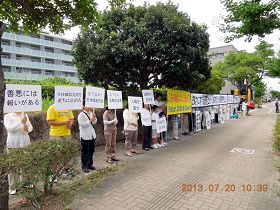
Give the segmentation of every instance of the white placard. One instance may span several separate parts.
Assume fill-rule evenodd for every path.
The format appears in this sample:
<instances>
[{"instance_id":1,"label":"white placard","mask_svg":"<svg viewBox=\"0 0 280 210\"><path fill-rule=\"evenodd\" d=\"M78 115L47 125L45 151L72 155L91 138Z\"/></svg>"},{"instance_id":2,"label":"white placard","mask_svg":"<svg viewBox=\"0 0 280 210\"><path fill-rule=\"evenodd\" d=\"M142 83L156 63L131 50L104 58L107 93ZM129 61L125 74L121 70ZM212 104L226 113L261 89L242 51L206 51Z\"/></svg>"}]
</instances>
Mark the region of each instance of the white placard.
<instances>
[{"instance_id":1,"label":"white placard","mask_svg":"<svg viewBox=\"0 0 280 210\"><path fill-rule=\"evenodd\" d=\"M153 90L142 90L142 92L143 100L144 104L154 104L154 94Z\"/></svg>"},{"instance_id":2,"label":"white placard","mask_svg":"<svg viewBox=\"0 0 280 210\"><path fill-rule=\"evenodd\" d=\"M195 112L196 116L196 131L200 131L201 129L201 112L199 111L197 111Z\"/></svg>"},{"instance_id":3,"label":"white placard","mask_svg":"<svg viewBox=\"0 0 280 210\"><path fill-rule=\"evenodd\" d=\"M104 108L105 94L105 89L94 87L87 86L86 88L86 92L85 105L86 107L99 108Z\"/></svg>"},{"instance_id":4,"label":"white placard","mask_svg":"<svg viewBox=\"0 0 280 210\"><path fill-rule=\"evenodd\" d=\"M25 112L42 111L42 95L41 86L39 85L25 85L11 84L7 84L6 87L5 94L4 113L19 112Z\"/></svg>"},{"instance_id":5,"label":"white placard","mask_svg":"<svg viewBox=\"0 0 280 210\"><path fill-rule=\"evenodd\" d=\"M108 106L109 109L121 109L123 108L122 91L117 91L107 90Z\"/></svg>"},{"instance_id":6,"label":"white placard","mask_svg":"<svg viewBox=\"0 0 280 210\"><path fill-rule=\"evenodd\" d=\"M140 113L143 108L143 106L142 97L138 97L128 96L128 103L129 111L133 113Z\"/></svg>"},{"instance_id":7,"label":"white placard","mask_svg":"<svg viewBox=\"0 0 280 210\"><path fill-rule=\"evenodd\" d=\"M211 127L211 116L208 110L207 112L205 112L206 126L206 127L208 131Z\"/></svg>"},{"instance_id":8,"label":"white placard","mask_svg":"<svg viewBox=\"0 0 280 210\"><path fill-rule=\"evenodd\" d=\"M79 110L83 108L83 87L73 86L55 86L55 104L54 106L55 110Z\"/></svg>"},{"instance_id":9,"label":"white placard","mask_svg":"<svg viewBox=\"0 0 280 210\"><path fill-rule=\"evenodd\" d=\"M162 132L167 131L167 124L166 117L162 117L164 118L158 118L156 121L157 133L161 133Z\"/></svg>"}]
</instances>

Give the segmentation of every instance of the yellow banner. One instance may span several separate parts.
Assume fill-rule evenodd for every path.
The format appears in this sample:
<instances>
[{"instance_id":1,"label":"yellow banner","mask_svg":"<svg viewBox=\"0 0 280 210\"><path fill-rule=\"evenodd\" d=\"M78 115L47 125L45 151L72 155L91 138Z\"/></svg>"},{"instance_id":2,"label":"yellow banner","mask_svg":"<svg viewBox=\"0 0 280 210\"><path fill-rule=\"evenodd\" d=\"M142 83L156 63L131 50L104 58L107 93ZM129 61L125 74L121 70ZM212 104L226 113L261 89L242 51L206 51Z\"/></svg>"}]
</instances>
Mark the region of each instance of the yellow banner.
<instances>
[{"instance_id":1,"label":"yellow banner","mask_svg":"<svg viewBox=\"0 0 280 210\"><path fill-rule=\"evenodd\" d=\"M167 105L167 114L169 115L185 113L190 113L192 110L191 96L190 92L186 91L176 90L168 90L167 93L168 102Z\"/></svg>"}]
</instances>

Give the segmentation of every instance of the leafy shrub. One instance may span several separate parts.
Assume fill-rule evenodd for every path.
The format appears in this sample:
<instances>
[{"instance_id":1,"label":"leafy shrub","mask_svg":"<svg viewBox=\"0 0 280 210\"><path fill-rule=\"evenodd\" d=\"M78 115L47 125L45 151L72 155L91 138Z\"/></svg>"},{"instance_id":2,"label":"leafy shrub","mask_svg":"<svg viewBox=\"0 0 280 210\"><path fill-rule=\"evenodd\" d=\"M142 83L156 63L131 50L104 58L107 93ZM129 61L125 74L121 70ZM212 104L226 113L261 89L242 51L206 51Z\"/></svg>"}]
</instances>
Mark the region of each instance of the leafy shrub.
<instances>
[{"instance_id":1,"label":"leafy shrub","mask_svg":"<svg viewBox=\"0 0 280 210\"><path fill-rule=\"evenodd\" d=\"M274 134L275 138L273 143L273 147L275 151L275 152L280 153L280 117L277 117L275 127Z\"/></svg>"},{"instance_id":2,"label":"leafy shrub","mask_svg":"<svg viewBox=\"0 0 280 210\"><path fill-rule=\"evenodd\" d=\"M73 141L63 140L46 140L36 142L24 148L11 149L8 154L2 155L0 158L0 169L9 173L13 172L19 175L23 175L23 180L21 181L15 186L23 196L31 202L35 207L40 208L40 201L43 195L50 194L52 193L54 180L61 174L63 169L64 163L70 161L74 156L77 149L77 143ZM43 182L44 189L39 189ZM1 176L0 180L2 180Z\"/></svg>"}]
</instances>

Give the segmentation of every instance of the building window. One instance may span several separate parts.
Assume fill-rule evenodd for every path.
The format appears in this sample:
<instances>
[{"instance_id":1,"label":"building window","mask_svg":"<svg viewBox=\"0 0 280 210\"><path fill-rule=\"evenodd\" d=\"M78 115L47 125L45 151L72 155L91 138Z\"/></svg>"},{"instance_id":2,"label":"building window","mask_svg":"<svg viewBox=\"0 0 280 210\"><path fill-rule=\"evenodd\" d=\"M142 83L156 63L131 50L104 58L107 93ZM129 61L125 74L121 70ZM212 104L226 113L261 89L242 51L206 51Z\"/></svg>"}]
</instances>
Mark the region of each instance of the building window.
<instances>
[{"instance_id":1,"label":"building window","mask_svg":"<svg viewBox=\"0 0 280 210\"><path fill-rule=\"evenodd\" d=\"M62 43L64 44L71 45L73 44L72 41L70 41L62 39Z\"/></svg>"},{"instance_id":2,"label":"building window","mask_svg":"<svg viewBox=\"0 0 280 210\"><path fill-rule=\"evenodd\" d=\"M45 71L45 75L50 76L54 76L54 71Z\"/></svg>"},{"instance_id":3,"label":"building window","mask_svg":"<svg viewBox=\"0 0 280 210\"><path fill-rule=\"evenodd\" d=\"M41 73L41 71L36 69L32 69L34 70L31 70L31 74L36 75L42 74Z\"/></svg>"},{"instance_id":4,"label":"building window","mask_svg":"<svg viewBox=\"0 0 280 210\"><path fill-rule=\"evenodd\" d=\"M22 60L22 57L20 55L16 55L16 60Z\"/></svg>"},{"instance_id":5,"label":"building window","mask_svg":"<svg viewBox=\"0 0 280 210\"><path fill-rule=\"evenodd\" d=\"M22 47L22 44L18 42L16 42L16 47Z\"/></svg>"},{"instance_id":6,"label":"building window","mask_svg":"<svg viewBox=\"0 0 280 210\"><path fill-rule=\"evenodd\" d=\"M54 52L54 48L45 47L45 51L48 52L54 53L52 52Z\"/></svg>"},{"instance_id":7,"label":"building window","mask_svg":"<svg viewBox=\"0 0 280 210\"><path fill-rule=\"evenodd\" d=\"M2 45L9 46L10 45L10 41L8 40L2 40Z\"/></svg>"},{"instance_id":8,"label":"building window","mask_svg":"<svg viewBox=\"0 0 280 210\"><path fill-rule=\"evenodd\" d=\"M62 50L62 53L66 55L71 55L71 51Z\"/></svg>"},{"instance_id":9,"label":"building window","mask_svg":"<svg viewBox=\"0 0 280 210\"><path fill-rule=\"evenodd\" d=\"M9 66L3 66L3 71L6 72L11 72L11 67Z\"/></svg>"},{"instance_id":10,"label":"building window","mask_svg":"<svg viewBox=\"0 0 280 210\"><path fill-rule=\"evenodd\" d=\"M52 59L45 59L45 62L49 64L54 64L54 60Z\"/></svg>"},{"instance_id":11,"label":"building window","mask_svg":"<svg viewBox=\"0 0 280 210\"><path fill-rule=\"evenodd\" d=\"M1 57L5 59L10 59L10 54L6 53L2 53L2 56Z\"/></svg>"},{"instance_id":12,"label":"building window","mask_svg":"<svg viewBox=\"0 0 280 210\"><path fill-rule=\"evenodd\" d=\"M74 73L64 72L63 71L63 76L70 77L74 77Z\"/></svg>"},{"instance_id":13,"label":"building window","mask_svg":"<svg viewBox=\"0 0 280 210\"><path fill-rule=\"evenodd\" d=\"M31 45L30 48L34 50L40 50L39 46Z\"/></svg>"},{"instance_id":14,"label":"building window","mask_svg":"<svg viewBox=\"0 0 280 210\"><path fill-rule=\"evenodd\" d=\"M75 66L70 62L62 62L63 65L68 66Z\"/></svg>"},{"instance_id":15,"label":"building window","mask_svg":"<svg viewBox=\"0 0 280 210\"><path fill-rule=\"evenodd\" d=\"M45 34L45 40L49 41L53 41L53 37L47 36Z\"/></svg>"},{"instance_id":16,"label":"building window","mask_svg":"<svg viewBox=\"0 0 280 210\"><path fill-rule=\"evenodd\" d=\"M22 73L23 71L21 67L16 67L16 73Z\"/></svg>"},{"instance_id":17,"label":"building window","mask_svg":"<svg viewBox=\"0 0 280 210\"><path fill-rule=\"evenodd\" d=\"M31 62L39 62L40 63L41 62L40 58L32 57L31 58Z\"/></svg>"}]
</instances>

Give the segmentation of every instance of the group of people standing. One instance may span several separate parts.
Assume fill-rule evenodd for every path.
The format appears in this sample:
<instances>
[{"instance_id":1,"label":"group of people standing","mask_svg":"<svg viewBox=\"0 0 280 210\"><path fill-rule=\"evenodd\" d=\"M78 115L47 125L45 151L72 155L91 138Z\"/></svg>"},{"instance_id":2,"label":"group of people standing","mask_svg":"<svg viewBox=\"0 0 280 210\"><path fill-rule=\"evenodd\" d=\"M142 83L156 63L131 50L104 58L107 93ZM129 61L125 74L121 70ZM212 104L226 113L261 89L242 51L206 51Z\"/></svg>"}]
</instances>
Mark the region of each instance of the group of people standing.
<instances>
[{"instance_id":1,"label":"group of people standing","mask_svg":"<svg viewBox=\"0 0 280 210\"><path fill-rule=\"evenodd\" d=\"M166 132L157 133L157 119L166 117L166 103L162 101L163 95L159 93L155 97L155 101L153 105L145 104L140 114L142 124L143 134L142 149L145 151L149 151L149 149L157 149L166 145ZM95 127L97 119L93 109L89 107L86 107L84 102L83 110L78 114L78 122L80 134L81 152L81 165L83 172L87 173L92 170L96 170L93 160L93 155L95 151L95 142L97 137ZM7 151L9 152L11 149L24 147L30 144L30 138L28 134L32 131L33 128L30 122L27 114L19 112L6 114L4 118L4 122L7 132ZM50 140L71 140L71 130L74 120L74 116L71 110L56 110L53 104L48 109L46 118L47 122L50 127L49 136L50 134ZM106 142L105 148L106 162L110 164L119 160L116 156L116 141L118 120L116 115L116 111L107 107L103 114L104 134ZM131 157L135 154L140 154L137 149L138 133L138 128L139 114L130 112L128 108L123 111L125 146L125 155ZM14 174L9 174L8 179L9 177L10 194L15 194L16 190L13 188L18 177ZM174 140L178 140L178 116L172 116ZM69 171L69 164L64 162L64 175L68 175Z\"/></svg>"}]
</instances>

